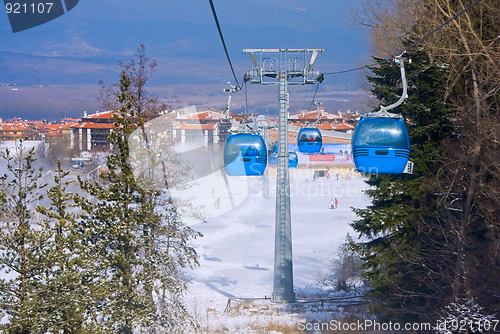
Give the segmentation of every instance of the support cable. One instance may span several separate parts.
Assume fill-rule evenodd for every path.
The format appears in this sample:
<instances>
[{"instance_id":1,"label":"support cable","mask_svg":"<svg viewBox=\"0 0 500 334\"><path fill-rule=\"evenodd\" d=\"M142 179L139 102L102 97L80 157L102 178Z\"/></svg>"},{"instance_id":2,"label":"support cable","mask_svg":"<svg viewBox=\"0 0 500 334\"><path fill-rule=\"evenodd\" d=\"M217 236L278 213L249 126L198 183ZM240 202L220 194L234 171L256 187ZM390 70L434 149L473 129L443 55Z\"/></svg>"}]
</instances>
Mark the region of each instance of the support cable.
<instances>
[{"instance_id":1,"label":"support cable","mask_svg":"<svg viewBox=\"0 0 500 334\"><path fill-rule=\"evenodd\" d=\"M241 90L241 87L235 74L235 72L229 55L219 23L214 5L212 0L209 0L209 1L213 15L219 34L225 53L230 67L237 86L239 91L240 88Z\"/></svg>"},{"instance_id":2,"label":"support cable","mask_svg":"<svg viewBox=\"0 0 500 334\"><path fill-rule=\"evenodd\" d=\"M365 65L358 67L346 70L344 70L332 72L322 73L325 75L334 75L346 73L353 72L378 65L389 62L389 60L383 60L381 61L367 65Z\"/></svg>"},{"instance_id":3,"label":"support cable","mask_svg":"<svg viewBox=\"0 0 500 334\"><path fill-rule=\"evenodd\" d=\"M247 81L244 81L245 85L245 113L248 114L248 103L247 88Z\"/></svg>"},{"instance_id":4,"label":"support cable","mask_svg":"<svg viewBox=\"0 0 500 334\"><path fill-rule=\"evenodd\" d=\"M406 52L432 35L436 32L440 30L447 25L456 19L460 16L467 12L473 7L482 1L483 0L475 0L462 10L457 13L449 19L437 27L433 30L429 32L421 38L404 49L398 54L401 55Z\"/></svg>"},{"instance_id":5,"label":"support cable","mask_svg":"<svg viewBox=\"0 0 500 334\"><path fill-rule=\"evenodd\" d=\"M312 106L313 106L315 99L318 89L318 88L320 84L319 80L316 84L316 86L314 94L310 105L306 113L310 111Z\"/></svg>"}]
</instances>

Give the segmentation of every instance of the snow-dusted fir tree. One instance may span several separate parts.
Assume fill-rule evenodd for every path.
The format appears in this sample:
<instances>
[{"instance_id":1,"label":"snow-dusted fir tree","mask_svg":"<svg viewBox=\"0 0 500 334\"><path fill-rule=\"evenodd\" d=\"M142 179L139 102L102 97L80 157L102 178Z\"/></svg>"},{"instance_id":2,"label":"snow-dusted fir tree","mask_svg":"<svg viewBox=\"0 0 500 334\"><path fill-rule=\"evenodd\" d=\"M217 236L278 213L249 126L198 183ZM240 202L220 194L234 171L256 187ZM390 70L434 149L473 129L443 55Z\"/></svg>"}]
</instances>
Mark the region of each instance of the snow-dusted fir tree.
<instances>
[{"instance_id":1,"label":"snow-dusted fir tree","mask_svg":"<svg viewBox=\"0 0 500 334\"><path fill-rule=\"evenodd\" d=\"M369 281L371 289L369 293L373 299L371 307L377 314L380 319L407 322L427 321L431 311L442 307L440 298L446 298L450 291L443 288L448 282L448 273L441 261L440 247L445 244L439 239L441 235L430 229L436 226L435 205L432 197L428 195L430 181L424 183L425 177L434 177L441 166L437 161L440 155L438 141L447 136L450 110L442 101L443 90L442 81L447 69L431 63L429 57L422 51L409 51L406 55L412 59L412 63L406 66L409 89L407 100L394 111L402 113L407 121L412 153L412 160L415 164L413 175L403 174L371 175L367 183L372 187L365 192L372 200L372 204L366 208L353 210L362 219L351 224L363 238L351 244L360 254L364 262L363 276ZM368 79L373 85L373 93L386 105L394 101L401 92L401 77L398 67L391 63L383 64L372 69L375 76Z\"/></svg>"},{"instance_id":2,"label":"snow-dusted fir tree","mask_svg":"<svg viewBox=\"0 0 500 334\"><path fill-rule=\"evenodd\" d=\"M196 325L182 303L182 297L186 289L185 282L182 276L181 267L197 265L197 257L194 250L187 242L198 234L182 223L170 198L167 177L163 181L163 188L141 186L134 176L130 159L128 138L135 129L143 130L145 122L141 115L148 109L136 100L144 97L144 90L133 86L139 82L144 85L146 81L136 79L133 75L145 75L149 67L143 48L139 48L139 69L131 71L125 67L121 74L117 98L115 121L115 128L109 138L114 150L108 157L106 165L107 170L96 183L81 182L81 186L90 196L80 198L80 203L86 214L85 225L91 232L85 241L94 248L96 253L96 271L102 282L100 293L96 295L96 302L99 306L99 322L102 330L119 333L131 333L138 330L143 332L176 333L190 332ZM137 110L138 105L145 109Z\"/></svg>"},{"instance_id":3,"label":"snow-dusted fir tree","mask_svg":"<svg viewBox=\"0 0 500 334\"><path fill-rule=\"evenodd\" d=\"M46 267L41 275L41 279L45 282L45 290L41 295L43 299L43 306L38 311L38 317L43 321L45 331L64 334L71 333L98 333L89 319L94 309L93 294L97 290L93 275L94 261L92 251L82 242L85 238L85 231L80 224L79 214L75 211L74 194L68 189L73 181L68 178L69 172L62 169L60 160L58 161L57 168L54 172L54 184L47 192L46 197L50 200L50 204L46 206L37 206L37 210L44 218L39 227L48 237L45 241L44 249Z\"/></svg>"},{"instance_id":4,"label":"snow-dusted fir tree","mask_svg":"<svg viewBox=\"0 0 500 334\"><path fill-rule=\"evenodd\" d=\"M12 149L3 148L0 153L0 157L6 165L5 173L0 178L0 205L0 270L2 274L0 280L0 308L4 322L1 326L2 330L9 333L29 333L43 330L43 322L39 317L41 309L46 305L43 298L43 294L46 289L46 284L41 279L47 266L46 261L45 243L50 236L37 226L34 220L34 206L41 196L39 192L44 186L40 181L42 169L35 169L35 149L26 147L23 141L17 141Z\"/></svg>"},{"instance_id":5,"label":"snow-dusted fir tree","mask_svg":"<svg viewBox=\"0 0 500 334\"><path fill-rule=\"evenodd\" d=\"M476 302L474 298L470 298L464 300L452 302L448 305L446 307L440 319L438 319L438 325L436 329L436 333L441 334L459 334L466 333L470 334L474 333L490 333L500 326L493 315L488 315L484 314L484 308L478 304Z\"/></svg>"}]
</instances>

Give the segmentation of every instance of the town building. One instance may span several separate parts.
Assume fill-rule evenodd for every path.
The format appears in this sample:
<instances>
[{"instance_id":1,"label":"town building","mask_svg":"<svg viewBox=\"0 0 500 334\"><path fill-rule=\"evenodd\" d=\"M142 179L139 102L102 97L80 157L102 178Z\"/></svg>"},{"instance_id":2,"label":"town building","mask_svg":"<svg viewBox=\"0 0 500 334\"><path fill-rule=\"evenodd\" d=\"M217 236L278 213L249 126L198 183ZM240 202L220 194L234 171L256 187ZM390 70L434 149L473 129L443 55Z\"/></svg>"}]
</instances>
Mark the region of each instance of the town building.
<instances>
[{"instance_id":1,"label":"town building","mask_svg":"<svg viewBox=\"0 0 500 334\"><path fill-rule=\"evenodd\" d=\"M110 150L110 145L108 138L111 132L115 127L114 122L114 116L115 112L111 111L106 111L104 112L97 112L94 114L89 115L85 112L81 122L71 125L70 126L70 145L71 149L78 149L79 151L98 152L105 152Z\"/></svg>"},{"instance_id":2,"label":"town building","mask_svg":"<svg viewBox=\"0 0 500 334\"><path fill-rule=\"evenodd\" d=\"M326 112L323 107L319 107L315 110L309 111L304 111L298 114L289 116L289 123L294 126L300 127L313 126L323 131L337 131L349 133L355 128L354 123L356 119L356 115L359 117L359 114L352 114L350 111L344 114L339 111L337 114L334 114Z\"/></svg>"},{"instance_id":3,"label":"town building","mask_svg":"<svg viewBox=\"0 0 500 334\"><path fill-rule=\"evenodd\" d=\"M178 142L185 143L193 143L202 144L205 146L212 146L220 142L225 142L229 134L229 130L230 124L225 115L221 112L209 110L199 112L195 111L177 116L173 125L173 139Z\"/></svg>"},{"instance_id":4,"label":"town building","mask_svg":"<svg viewBox=\"0 0 500 334\"><path fill-rule=\"evenodd\" d=\"M19 119L12 119L14 120L9 120L5 122L0 123L0 141L8 141L20 139L31 139L34 135L32 129L26 124Z\"/></svg>"},{"instance_id":5,"label":"town building","mask_svg":"<svg viewBox=\"0 0 500 334\"><path fill-rule=\"evenodd\" d=\"M39 138L43 140L46 144L47 149L51 149L53 146L58 145L58 149L63 146L68 147L68 143L70 143L71 131L71 126L79 124L79 119L65 119L58 123L51 123L45 124L45 129L39 133Z\"/></svg>"}]
</instances>

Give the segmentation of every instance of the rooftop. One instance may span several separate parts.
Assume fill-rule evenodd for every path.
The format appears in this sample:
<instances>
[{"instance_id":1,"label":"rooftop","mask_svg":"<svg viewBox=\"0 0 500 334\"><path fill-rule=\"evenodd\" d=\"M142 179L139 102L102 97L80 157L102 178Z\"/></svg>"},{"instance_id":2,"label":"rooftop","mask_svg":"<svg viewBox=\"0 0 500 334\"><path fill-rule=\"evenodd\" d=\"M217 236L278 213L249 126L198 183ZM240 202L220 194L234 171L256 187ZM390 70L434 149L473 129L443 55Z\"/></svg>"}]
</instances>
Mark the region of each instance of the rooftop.
<instances>
[{"instance_id":1,"label":"rooftop","mask_svg":"<svg viewBox=\"0 0 500 334\"><path fill-rule=\"evenodd\" d=\"M113 111L106 111L102 112L96 112L95 114L91 114L83 117L83 119L89 120L102 119L113 119L113 115L116 113Z\"/></svg>"},{"instance_id":2,"label":"rooftop","mask_svg":"<svg viewBox=\"0 0 500 334\"><path fill-rule=\"evenodd\" d=\"M212 122L213 123L203 124L194 124L178 123L174 124L173 129L176 130L214 130L218 127L218 123Z\"/></svg>"},{"instance_id":3,"label":"rooftop","mask_svg":"<svg viewBox=\"0 0 500 334\"><path fill-rule=\"evenodd\" d=\"M199 112L182 115L177 118L177 120L212 120L216 121L225 120L226 118L224 114L223 113L211 110L207 110L205 111Z\"/></svg>"},{"instance_id":4,"label":"rooftop","mask_svg":"<svg viewBox=\"0 0 500 334\"><path fill-rule=\"evenodd\" d=\"M324 112L324 108L320 107L318 110L314 110L310 111L302 112L298 114L289 116L289 119L293 121L294 120L298 120L296 121L303 120L314 121L318 120L318 112L320 115L320 120L338 120L342 119L342 116L338 114L332 114L325 111Z\"/></svg>"},{"instance_id":5,"label":"rooftop","mask_svg":"<svg viewBox=\"0 0 500 334\"><path fill-rule=\"evenodd\" d=\"M85 122L83 123L79 123L71 125L70 128L89 129L112 129L116 127L113 123L99 123Z\"/></svg>"}]
</instances>

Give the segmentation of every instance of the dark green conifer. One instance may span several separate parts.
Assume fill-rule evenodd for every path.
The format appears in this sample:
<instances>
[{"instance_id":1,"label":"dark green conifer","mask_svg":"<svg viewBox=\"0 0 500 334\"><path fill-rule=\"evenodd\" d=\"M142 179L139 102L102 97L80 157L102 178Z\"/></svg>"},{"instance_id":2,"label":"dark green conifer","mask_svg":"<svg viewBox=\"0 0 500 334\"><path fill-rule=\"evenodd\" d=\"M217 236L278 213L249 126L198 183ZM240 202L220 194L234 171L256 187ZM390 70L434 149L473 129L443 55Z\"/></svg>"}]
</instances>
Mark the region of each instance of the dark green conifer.
<instances>
[{"instance_id":1,"label":"dark green conifer","mask_svg":"<svg viewBox=\"0 0 500 334\"><path fill-rule=\"evenodd\" d=\"M41 190L46 186L40 183L42 169L35 169L35 148L27 148L22 140L15 143L13 150L6 148L2 149L0 156L6 165L6 173L0 177L0 192L2 196L0 236L0 270L3 274L0 280L0 309L9 322L1 325L3 330L10 333L29 333L44 330L44 325L39 316L40 311L44 304L43 296L48 284L41 279L47 267L45 243L51 236L39 226L34 218L34 207L41 198Z\"/></svg>"},{"instance_id":2,"label":"dark green conifer","mask_svg":"<svg viewBox=\"0 0 500 334\"><path fill-rule=\"evenodd\" d=\"M375 300L374 307L380 316L403 321L416 321L430 312L427 311L440 305L438 296L447 293L445 286L448 275L439 270L440 261L436 261L436 236L430 226L438 220L435 213L435 200L430 193L433 186L426 183L440 168L439 140L450 135L449 117L450 111L443 101L443 79L446 68L431 64L423 51L407 55L413 60L406 67L408 82L408 99L394 112L401 112L406 122L410 137L411 149L411 159L415 164L414 175L371 175L367 183L373 187L366 192L372 199L372 205L364 209L354 209L361 219L353 224L354 229L369 240L353 244L365 260L366 277L370 283ZM371 68L375 76L368 79L374 86L373 92L384 105L394 102L401 93L399 67L385 62L379 68Z\"/></svg>"},{"instance_id":3,"label":"dark green conifer","mask_svg":"<svg viewBox=\"0 0 500 334\"><path fill-rule=\"evenodd\" d=\"M57 168L54 172L54 185L46 192L51 204L46 207L38 205L37 211L45 217L40 227L48 236L44 245L45 261L45 270L42 278L46 285L46 290L39 296L43 303L40 308L38 315L47 331L65 333L95 333L87 319L89 312L93 308L92 293L95 289L92 275L93 267L93 261L85 245L82 241L85 236L84 232L81 228L79 216L75 207L74 194L68 190L74 180L68 180L69 172L62 169L60 160L58 161Z\"/></svg>"},{"instance_id":4,"label":"dark green conifer","mask_svg":"<svg viewBox=\"0 0 500 334\"><path fill-rule=\"evenodd\" d=\"M129 154L129 137L136 129L145 134L142 112L135 109L138 97L131 88L131 79L124 69L120 78L118 100L119 109L115 116L115 127L109 138L114 151L108 156L105 172L101 173L101 178L95 183L80 181L82 187L91 197L79 198L80 204L86 213L85 225L91 232L86 241L96 251L96 266L102 289L97 296L98 310L101 328L118 333L131 333L135 330L148 330L159 329L171 333L183 333L192 329L196 324L185 309L182 298L186 288L180 268L197 264L196 252L189 245L189 240L198 234L182 223L170 198L170 188L141 187L134 176ZM166 179L163 185L168 186Z\"/></svg>"}]
</instances>

